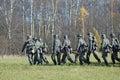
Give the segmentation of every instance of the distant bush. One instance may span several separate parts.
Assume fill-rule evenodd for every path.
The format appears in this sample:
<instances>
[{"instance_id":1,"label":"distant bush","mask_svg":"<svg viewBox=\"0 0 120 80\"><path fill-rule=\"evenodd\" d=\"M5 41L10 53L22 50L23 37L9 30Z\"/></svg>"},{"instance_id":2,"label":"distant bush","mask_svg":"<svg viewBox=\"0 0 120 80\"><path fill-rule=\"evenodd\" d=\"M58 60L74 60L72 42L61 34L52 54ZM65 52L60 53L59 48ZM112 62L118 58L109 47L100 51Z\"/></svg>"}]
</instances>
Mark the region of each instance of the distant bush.
<instances>
[{"instance_id":1,"label":"distant bush","mask_svg":"<svg viewBox=\"0 0 120 80\"><path fill-rule=\"evenodd\" d=\"M98 50L100 48L101 44L101 38L99 34L97 29L93 27L93 31L92 32L96 38L96 40L98 44Z\"/></svg>"}]
</instances>

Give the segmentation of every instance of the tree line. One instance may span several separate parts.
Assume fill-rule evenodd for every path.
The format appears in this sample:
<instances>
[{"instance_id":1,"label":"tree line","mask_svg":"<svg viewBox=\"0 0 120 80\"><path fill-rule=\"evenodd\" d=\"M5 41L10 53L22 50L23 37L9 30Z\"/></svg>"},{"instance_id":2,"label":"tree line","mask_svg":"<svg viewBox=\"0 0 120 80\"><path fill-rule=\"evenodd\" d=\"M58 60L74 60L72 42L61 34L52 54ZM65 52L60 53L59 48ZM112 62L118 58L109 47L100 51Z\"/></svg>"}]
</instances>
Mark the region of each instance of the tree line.
<instances>
[{"instance_id":1,"label":"tree line","mask_svg":"<svg viewBox=\"0 0 120 80\"><path fill-rule=\"evenodd\" d=\"M83 34L85 39L87 40L87 35L86 37L87 32L96 30L99 35L103 33L105 33L108 37L111 32L115 33L117 37L120 35L120 0L0 0L0 54L21 54L21 48L25 40L27 35L29 34L33 36L40 37L47 43L48 47L48 49L51 49L53 34L57 33L60 37L60 39L62 39L64 34L68 34L74 48L75 48L76 44L76 35L79 33Z\"/></svg>"}]
</instances>

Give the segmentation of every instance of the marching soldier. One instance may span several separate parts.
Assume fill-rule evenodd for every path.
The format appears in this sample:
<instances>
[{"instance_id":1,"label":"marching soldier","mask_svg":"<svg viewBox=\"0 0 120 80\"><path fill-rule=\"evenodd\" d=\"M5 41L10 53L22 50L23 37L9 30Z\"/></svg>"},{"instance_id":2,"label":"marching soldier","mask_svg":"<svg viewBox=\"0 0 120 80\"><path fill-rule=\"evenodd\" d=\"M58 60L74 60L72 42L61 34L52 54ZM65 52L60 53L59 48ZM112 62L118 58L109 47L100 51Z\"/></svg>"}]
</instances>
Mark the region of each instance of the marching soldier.
<instances>
[{"instance_id":1,"label":"marching soldier","mask_svg":"<svg viewBox=\"0 0 120 80\"><path fill-rule=\"evenodd\" d=\"M66 57L71 63L75 63L74 62L70 56L71 50L72 49L71 46L70 40L69 40L67 35L65 35L64 38L62 46L62 49L64 53L62 57L62 58L61 62L64 63L66 63Z\"/></svg>"},{"instance_id":2,"label":"marching soldier","mask_svg":"<svg viewBox=\"0 0 120 80\"><path fill-rule=\"evenodd\" d=\"M35 44L32 38L33 37L29 35L28 34L27 39L24 44L22 49L22 53L26 48L26 51L30 65L33 65L34 64L34 60L35 48Z\"/></svg>"},{"instance_id":3,"label":"marching soldier","mask_svg":"<svg viewBox=\"0 0 120 80\"><path fill-rule=\"evenodd\" d=\"M87 45L81 34L79 34L78 36L77 34L78 40L77 50L76 48L77 52L79 53L75 55L75 61L76 63L78 56L79 58L80 63L82 66L84 61L85 62L89 64L89 62L87 62L87 61L84 57L84 55L87 50Z\"/></svg>"},{"instance_id":4,"label":"marching soldier","mask_svg":"<svg viewBox=\"0 0 120 80\"><path fill-rule=\"evenodd\" d=\"M117 38L116 38L114 33L111 33L110 35L111 39L111 43L113 54L112 52L111 57L113 64L115 64L115 60L119 61L120 63L120 58L118 58L119 46L119 42Z\"/></svg>"},{"instance_id":5,"label":"marching soldier","mask_svg":"<svg viewBox=\"0 0 120 80\"><path fill-rule=\"evenodd\" d=\"M37 61L38 63L37 64L41 63L42 65L42 59L40 58L41 48L41 44L37 38L36 36L33 40L35 41L35 46L36 50L35 54L34 63L35 65Z\"/></svg>"},{"instance_id":6,"label":"marching soldier","mask_svg":"<svg viewBox=\"0 0 120 80\"><path fill-rule=\"evenodd\" d=\"M90 59L89 61L91 53L93 53L93 55L98 62L99 63L101 63L101 61L96 52L97 46L96 37L94 36L93 35L90 31L88 34L89 40L88 48L88 52L86 56L87 56L87 61L90 62Z\"/></svg>"},{"instance_id":7,"label":"marching soldier","mask_svg":"<svg viewBox=\"0 0 120 80\"><path fill-rule=\"evenodd\" d=\"M51 57L52 60L55 65L60 65L61 63L60 59L61 61L61 52L60 54L61 47L61 43L58 37L58 35L57 35L52 36L54 37L53 43L53 47ZM57 60L56 62L56 57L54 56L57 56Z\"/></svg>"},{"instance_id":8,"label":"marching soldier","mask_svg":"<svg viewBox=\"0 0 120 80\"><path fill-rule=\"evenodd\" d=\"M102 57L106 65L108 65L107 57L107 53L110 53L110 46L111 48L109 40L107 39L105 34L103 34L101 35L102 41L101 45L102 53Z\"/></svg>"},{"instance_id":9,"label":"marching soldier","mask_svg":"<svg viewBox=\"0 0 120 80\"><path fill-rule=\"evenodd\" d=\"M93 38L92 43L92 51L93 55L98 62L99 63L101 63L101 61L97 54L96 50L97 50L98 45L96 39L95 35L94 37L93 35L92 40Z\"/></svg>"},{"instance_id":10,"label":"marching soldier","mask_svg":"<svg viewBox=\"0 0 120 80\"><path fill-rule=\"evenodd\" d=\"M47 50L46 51L47 46L46 43L43 42L41 38L40 37L38 41L40 42L39 51L40 49L40 60L42 65L43 61L47 64L49 64L49 63L45 55L45 54Z\"/></svg>"}]
</instances>

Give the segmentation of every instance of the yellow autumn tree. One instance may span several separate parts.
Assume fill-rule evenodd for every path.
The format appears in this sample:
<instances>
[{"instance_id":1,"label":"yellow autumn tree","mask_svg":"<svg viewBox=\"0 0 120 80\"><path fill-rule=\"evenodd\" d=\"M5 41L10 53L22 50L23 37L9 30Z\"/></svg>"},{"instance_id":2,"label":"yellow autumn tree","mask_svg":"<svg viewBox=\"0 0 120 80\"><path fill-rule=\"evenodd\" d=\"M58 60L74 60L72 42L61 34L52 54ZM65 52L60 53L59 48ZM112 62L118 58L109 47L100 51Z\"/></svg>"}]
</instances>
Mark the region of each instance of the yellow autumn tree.
<instances>
[{"instance_id":1,"label":"yellow autumn tree","mask_svg":"<svg viewBox=\"0 0 120 80\"><path fill-rule=\"evenodd\" d=\"M85 32L85 19L89 16L89 12L83 7L81 7L80 10L79 15L79 19L82 23L82 32L84 38Z\"/></svg>"},{"instance_id":2,"label":"yellow autumn tree","mask_svg":"<svg viewBox=\"0 0 120 80\"><path fill-rule=\"evenodd\" d=\"M98 44L98 50L100 48L101 44L101 37L98 32L98 31L94 26L92 32L96 38L96 40Z\"/></svg>"}]
</instances>

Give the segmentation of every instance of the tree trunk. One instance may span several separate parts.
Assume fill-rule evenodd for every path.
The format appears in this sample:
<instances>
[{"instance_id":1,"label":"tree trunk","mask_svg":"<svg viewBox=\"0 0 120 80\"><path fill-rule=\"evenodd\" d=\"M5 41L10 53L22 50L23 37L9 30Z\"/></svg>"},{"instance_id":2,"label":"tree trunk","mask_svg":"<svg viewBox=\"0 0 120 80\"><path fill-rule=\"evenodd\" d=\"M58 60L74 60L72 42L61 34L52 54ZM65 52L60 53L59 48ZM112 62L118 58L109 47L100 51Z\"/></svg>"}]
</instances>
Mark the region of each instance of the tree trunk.
<instances>
[{"instance_id":1,"label":"tree trunk","mask_svg":"<svg viewBox=\"0 0 120 80\"><path fill-rule=\"evenodd\" d=\"M11 47L12 41L12 35L11 31L12 21L13 9L13 5L15 1L16 0L10 0L10 14L8 11L7 6L6 2L7 4L7 0L4 0L5 14L5 18L8 31L8 35L9 43L9 53L11 53L11 49L12 45Z\"/></svg>"},{"instance_id":2,"label":"tree trunk","mask_svg":"<svg viewBox=\"0 0 120 80\"><path fill-rule=\"evenodd\" d=\"M52 28L51 33L52 31L51 37L52 35L52 39L53 41L53 36L55 28L54 18L55 14L55 7L54 0L52 0L52 8L53 12L52 10L53 16L52 24Z\"/></svg>"},{"instance_id":3,"label":"tree trunk","mask_svg":"<svg viewBox=\"0 0 120 80\"><path fill-rule=\"evenodd\" d=\"M113 34L113 8L114 0L112 0L111 3L111 26L112 30L111 28Z\"/></svg>"},{"instance_id":4,"label":"tree trunk","mask_svg":"<svg viewBox=\"0 0 120 80\"><path fill-rule=\"evenodd\" d=\"M72 10L73 4L72 6L73 1L71 0L70 3L71 7L70 5L69 17L69 26L71 26L72 16Z\"/></svg>"},{"instance_id":5,"label":"tree trunk","mask_svg":"<svg viewBox=\"0 0 120 80\"><path fill-rule=\"evenodd\" d=\"M33 0L31 0L31 5L30 3L31 9L31 13L30 18L31 16L31 34L33 37Z\"/></svg>"},{"instance_id":6,"label":"tree trunk","mask_svg":"<svg viewBox=\"0 0 120 80\"><path fill-rule=\"evenodd\" d=\"M77 0L77 7L76 12L75 23L75 27L77 30L77 16L79 9L80 0Z\"/></svg>"},{"instance_id":7,"label":"tree trunk","mask_svg":"<svg viewBox=\"0 0 120 80\"><path fill-rule=\"evenodd\" d=\"M24 24L25 20L24 21L25 17L25 10L24 6L25 6L24 0L22 0L23 7L22 5L23 13L23 19L22 17L23 21L23 41L25 41L25 22Z\"/></svg>"},{"instance_id":8,"label":"tree trunk","mask_svg":"<svg viewBox=\"0 0 120 80\"><path fill-rule=\"evenodd\" d=\"M82 16L81 20L82 18L82 27L83 25L82 29L83 39L85 35L84 32L85 30L84 29L85 25L84 27L85 23L84 25L84 18Z\"/></svg>"}]
</instances>

